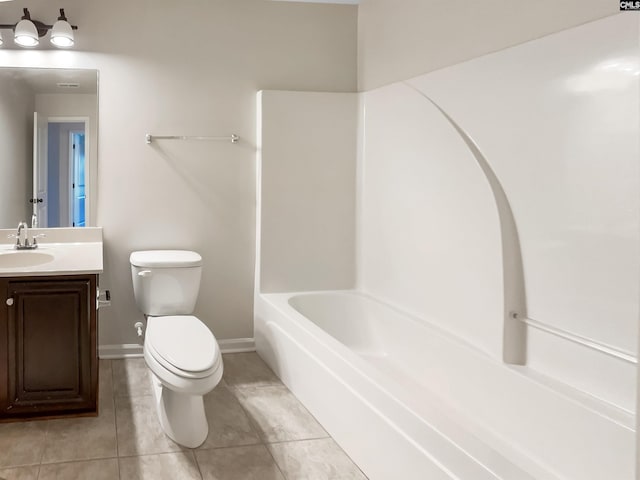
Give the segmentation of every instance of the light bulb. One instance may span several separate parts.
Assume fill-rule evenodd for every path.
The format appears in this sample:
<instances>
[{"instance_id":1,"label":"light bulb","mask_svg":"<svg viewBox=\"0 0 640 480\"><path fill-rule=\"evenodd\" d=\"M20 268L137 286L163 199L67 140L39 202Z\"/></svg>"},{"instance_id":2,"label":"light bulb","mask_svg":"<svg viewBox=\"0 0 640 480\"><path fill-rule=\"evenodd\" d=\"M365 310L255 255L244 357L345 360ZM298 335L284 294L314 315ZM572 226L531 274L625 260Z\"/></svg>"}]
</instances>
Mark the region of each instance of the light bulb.
<instances>
[{"instance_id":1,"label":"light bulb","mask_svg":"<svg viewBox=\"0 0 640 480\"><path fill-rule=\"evenodd\" d=\"M17 44L24 47L33 47L38 45L39 41L38 32L36 27L32 21L27 19L23 19L17 24L15 28L14 39Z\"/></svg>"},{"instance_id":2,"label":"light bulb","mask_svg":"<svg viewBox=\"0 0 640 480\"><path fill-rule=\"evenodd\" d=\"M74 45L74 36L72 28L70 24L65 20L59 20L52 26L51 37L51 43L58 47L70 47Z\"/></svg>"}]
</instances>

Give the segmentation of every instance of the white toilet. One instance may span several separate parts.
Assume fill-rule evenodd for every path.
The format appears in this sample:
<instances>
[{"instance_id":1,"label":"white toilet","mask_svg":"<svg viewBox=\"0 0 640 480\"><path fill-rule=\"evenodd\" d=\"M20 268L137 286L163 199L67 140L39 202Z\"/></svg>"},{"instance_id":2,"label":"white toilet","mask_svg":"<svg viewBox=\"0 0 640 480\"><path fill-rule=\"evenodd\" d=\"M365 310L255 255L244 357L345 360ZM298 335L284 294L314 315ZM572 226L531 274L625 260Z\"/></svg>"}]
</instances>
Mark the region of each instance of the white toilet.
<instances>
[{"instance_id":1,"label":"white toilet","mask_svg":"<svg viewBox=\"0 0 640 480\"><path fill-rule=\"evenodd\" d=\"M194 310L201 279L202 257L196 252L177 250L134 251L130 257L134 293L137 305L147 318L144 345L144 359L152 373L157 411L161 425L166 434L177 443L193 449L207 440L208 427L202 396L214 389L222 377L223 369L222 357L216 339L207 326L194 316L190 315Z\"/></svg>"}]
</instances>

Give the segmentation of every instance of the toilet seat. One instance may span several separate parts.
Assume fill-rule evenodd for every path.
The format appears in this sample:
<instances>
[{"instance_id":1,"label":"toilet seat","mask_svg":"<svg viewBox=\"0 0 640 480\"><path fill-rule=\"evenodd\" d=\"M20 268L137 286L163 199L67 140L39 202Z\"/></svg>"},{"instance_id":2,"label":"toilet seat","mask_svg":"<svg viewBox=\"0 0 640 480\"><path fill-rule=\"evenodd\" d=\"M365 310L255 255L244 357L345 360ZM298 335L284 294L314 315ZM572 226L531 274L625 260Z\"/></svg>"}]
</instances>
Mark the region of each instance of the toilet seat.
<instances>
[{"instance_id":1,"label":"toilet seat","mask_svg":"<svg viewBox=\"0 0 640 480\"><path fill-rule=\"evenodd\" d=\"M221 367L222 359L216 339L206 325L195 316L187 315L170 316L148 317L145 342L145 347L155 360L165 368L176 375L185 378L204 378L212 375Z\"/></svg>"}]
</instances>

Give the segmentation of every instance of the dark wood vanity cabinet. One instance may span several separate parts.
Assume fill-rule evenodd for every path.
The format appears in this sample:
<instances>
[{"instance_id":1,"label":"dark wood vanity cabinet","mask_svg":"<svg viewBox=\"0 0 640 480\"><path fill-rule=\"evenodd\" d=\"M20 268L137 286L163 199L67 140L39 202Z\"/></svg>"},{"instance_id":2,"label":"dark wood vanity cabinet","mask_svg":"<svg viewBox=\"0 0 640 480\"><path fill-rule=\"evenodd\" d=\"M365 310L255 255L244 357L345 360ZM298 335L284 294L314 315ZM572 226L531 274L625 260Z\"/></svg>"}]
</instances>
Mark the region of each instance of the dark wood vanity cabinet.
<instances>
[{"instance_id":1,"label":"dark wood vanity cabinet","mask_svg":"<svg viewBox=\"0 0 640 480\"><path fill-rule=\"evenodd\" d=\"M92 414L97 413L97 392L98 372L96 327L97 317L96 303L97 275L72 275L74 276L0 278L0 385L0 420L53 416Z\"/></svg>"}]
</instances>

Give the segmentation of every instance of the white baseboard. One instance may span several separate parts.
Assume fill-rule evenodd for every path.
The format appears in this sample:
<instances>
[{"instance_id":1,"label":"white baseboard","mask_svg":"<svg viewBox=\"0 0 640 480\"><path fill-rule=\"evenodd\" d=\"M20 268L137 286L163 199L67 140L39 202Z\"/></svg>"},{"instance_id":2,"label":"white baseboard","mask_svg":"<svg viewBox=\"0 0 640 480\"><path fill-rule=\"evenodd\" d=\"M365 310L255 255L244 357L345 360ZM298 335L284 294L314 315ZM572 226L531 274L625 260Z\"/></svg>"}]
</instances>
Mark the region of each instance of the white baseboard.
<instances>
[{"instance_id":1,"label":"white baseboard","mask_svg":"<svg viewBox=\"0 0 640 480\"><path fill-rule=\"evenodd\" d=\"M143 346L139 344L117 344L115 345L100 345L98 348L98 357L101 359L114 359L135 358L143 357Z\"/></svg>"},{"instance_id":2,"label":"white baseboard","mask_svg":"<svg viewBox=\"0 0 640 480\"><path fill-rule=\"evenodd\" d=\"M231 353L252 352L256 351L255 343L254 338L238 338L234 339L227 339L217 340L222 353Z\"/></svg>"},{"instance_id":3,"label":"white baseboard","mask_svg":"<svg viewBox=\"0 0 640 480\"><path fill-rule=\"evenodd\" d=\"M139 344L118 344L114 345L101 345L98 349L98 355L100 359L112 359L139 358L143 356L143 347ZM230 353L249 352L255 351L255 343L253 338L239 338L235 339L227 339L217 340L222 354Z\"/></svg>"}]
</instances>

